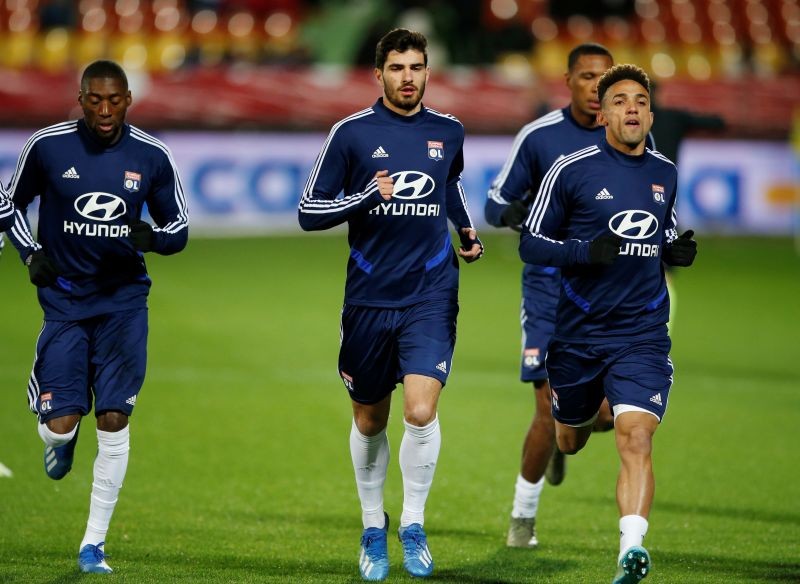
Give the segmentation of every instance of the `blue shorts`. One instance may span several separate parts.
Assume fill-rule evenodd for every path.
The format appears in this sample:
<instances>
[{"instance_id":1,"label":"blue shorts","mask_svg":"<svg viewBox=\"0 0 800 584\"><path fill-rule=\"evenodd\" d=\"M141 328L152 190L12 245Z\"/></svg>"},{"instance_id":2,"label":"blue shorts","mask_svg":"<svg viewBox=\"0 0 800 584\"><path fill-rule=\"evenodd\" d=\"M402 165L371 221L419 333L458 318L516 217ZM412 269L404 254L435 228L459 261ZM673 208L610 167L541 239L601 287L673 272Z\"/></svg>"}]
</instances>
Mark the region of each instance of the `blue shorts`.
<instances>
[{"instance_id":1,"label":"blue shorts","mask_svg":"<svg viewBox=\"0 0 800 584\"><path fill-rule=\"evenodd\" d=\"M119 411L130 416L144 380L146 364L146 348L148 329L147 308L129 310L106 314L78 321L45 321L37 342L36 356L28 387L29 406L33 412L38 414L40 422L72 414L86 415L91 411L93 397L96 414L112 410Z\"/></svg>"},{"instance_id":2,"label":"blue shorts","mask_svg":"<svg viewBox=\"0 0 800 584\"><path fill-rule=\"evenodd\" d=\"M578 427L592 419L598 411L605 396L613 410L617 406L633 406L653 413L660 421L666 411L673 373L672 363L668 355L672 344L669 338L597 345L552 341L548 361L552 399L553 417L561 423Z\"/></svg>"},{"instance_id":3,"label":"blue shorts","mask_svg":"<svg viewBox=\"0 0 800 584\"><path fill-rule=\"evenodd\" d=\"M398 309L345 305L342 310L341 325L341 344L338 364L340 376L353 401L364 404L374 404L384 399L407 374L419 374L437 379L444 386L450 372L456 336L457 300L439 299L426 301L410 306Z\"/></svg>"},{"instance_id":4,"label":"blue shorts","mask_svg":"<svg viewBox=\"0 0 800 584\"><path fill-rule=\"evenodd\" d=\"M556 268L550 268L526 265L523 272L521 312L522 342L522 351L520 379L524 382L532 382L548 379L548 374L545 365L549 345L554 332L556 312L560 294L560 271Z\"/></svg>"}]
</instances>

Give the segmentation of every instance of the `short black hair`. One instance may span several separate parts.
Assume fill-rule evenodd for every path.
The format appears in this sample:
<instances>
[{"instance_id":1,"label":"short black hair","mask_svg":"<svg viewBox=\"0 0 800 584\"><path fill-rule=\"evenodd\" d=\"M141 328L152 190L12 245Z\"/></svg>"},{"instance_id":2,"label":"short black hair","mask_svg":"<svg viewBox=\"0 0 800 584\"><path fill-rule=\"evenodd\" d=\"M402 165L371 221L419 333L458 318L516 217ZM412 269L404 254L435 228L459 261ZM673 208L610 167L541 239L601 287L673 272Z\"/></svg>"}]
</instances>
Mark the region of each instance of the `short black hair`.
<instances>
[{"instance_id":1,"label":"short black hair","mask_svg":"<svg viewBox=\"0 0 800 584\"><path fill-rule=\"evenodd\" d=\"M609 87L622 80L631 80L636 82L643 86L650 94L650 83L649 78L642 68L632 64L620 64L614 66L604 73L599 80L597 86L598 98L602 102L605 94Z\"/></svg>"},{"instance_id":2,"label":"short black hair","mask_svg":"<svg viewBox=\"0 0 800 584\"><path fill-rule=\"evenodd\" d=\"M610 51L604 46L598 43L583 43L573 48L568 55L568 70L571 71L579 59L581 57L585 55L600 55L607 56L613 62L613 57Z\"/></svg>"},{"instance_id":3,"label":"short black hair","mask_svg":"<svg viewBox=\"0 0 800 584\"><path fill-rule=\"evenodd\" d=\"M426 66L428 62L427 47L427 38L421 33L400 28L392 30L382 37L377 44L375 58L375 68L382 70L388 55L392 50L403 53L410 49L421 52L424 56L424 62Z\"/></svg>"},{"instance_id":4,"label":"short black hair","mask_svg":"<svg viewBox=\"0 0 800 584\"><path fill-rule=\"evenodd\" d=\"M87 66L82 75L81 80L81 90L85 92L88 88L88 83L90 79L107 78L117 79L122 81L126 92L128 89L128 80L125 72L119 64L110 60L97 60Z\"/></svg>"}]
</instances>

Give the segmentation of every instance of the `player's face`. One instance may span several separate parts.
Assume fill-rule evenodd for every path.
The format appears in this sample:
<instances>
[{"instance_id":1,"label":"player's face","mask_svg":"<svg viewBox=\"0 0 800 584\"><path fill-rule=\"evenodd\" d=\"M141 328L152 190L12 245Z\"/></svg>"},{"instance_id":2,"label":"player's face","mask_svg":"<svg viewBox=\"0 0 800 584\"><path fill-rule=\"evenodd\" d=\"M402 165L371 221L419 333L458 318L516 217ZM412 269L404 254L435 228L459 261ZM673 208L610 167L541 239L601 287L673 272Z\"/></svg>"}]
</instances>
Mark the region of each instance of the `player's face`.
<instances>
[{"instance_id":1,"label":"player's face","mask_svg":"<svg viewBox=\"0 0 800 584\"><path fill-rule=\"evenodd\" d=\"M425 64L424 53L411 49L402 53L393 50L389 52L382 70L375 69L376 78L383 88L384 94L383 102L390 109L402 115L412 115L421 109L420 105L425 89L430 69Z\"/></svg>"},{"instance_id":2,"label":"player's face","mask_svg":"<svg viewBox=\"0 0 800 584\"><path fill-rule=\"evenodd\" d=\"M128 108L132 102L131 94L120 79L112 78L94 78L88 80L87 87L79 93L79 99L87 126L102 142L112 144L119 139Z\"/></svg>"},{"instance_id":3,"label":"player's face","mask_svg":"<svg viewBox=\"0 0 800 584\"><path fill-rule=\"evenodd\" d=\"M613 64L612 59L605 55L583 55L578 58L571 70L566 73L566 83L571 93L571 106L573 115L580 124L591 127L596 124L597 114L600 110L600 104L597 92L597 83L599 79Z\"/></svg>"},{"instance_id":4,"label":"player's face","mask_svg":"<svg viewBox=\"0 0 800 584\"><path fill-rule=\"evenodd\" d=\"M599 119L601 125L606 126L606 139L612 147L629 154L640 154L644 152L645 140L653 123L653 115L650 109L650 99L647 89L634 80L622 80L609 87L605 94Z\"/></svg>"}]
</instances>

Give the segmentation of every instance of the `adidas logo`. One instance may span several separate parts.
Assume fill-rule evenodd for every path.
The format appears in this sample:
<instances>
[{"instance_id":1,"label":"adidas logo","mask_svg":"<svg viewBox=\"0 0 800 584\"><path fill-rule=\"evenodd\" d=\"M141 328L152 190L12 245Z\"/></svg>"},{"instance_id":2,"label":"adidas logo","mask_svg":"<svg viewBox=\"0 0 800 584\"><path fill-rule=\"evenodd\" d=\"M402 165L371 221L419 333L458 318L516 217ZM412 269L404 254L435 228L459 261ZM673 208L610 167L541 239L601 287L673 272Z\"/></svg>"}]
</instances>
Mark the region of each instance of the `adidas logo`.
<instances>
[{"instance_id":1,"label":"adidas logo","mask_svg":"<svg viewBox=\"0 0 800 584\"><path fill-rule=\"evenodd\" d=\"M133 395L124 402L132 406L135 406L136 402L137 395Z\"/></svg>"},{"instance_id":2,"label":"adidas logo","mask_svg":"<svg viewBox=\"0 0 800 584\"><path fill-rule=\"evenodd\" d=\"M608 190L604 188L596 195L595 199L598 200L609 200L615 198L607 191Z\"/></svg>"},{"instance_id":3,"label":"adidas logo","mask_svg":"<svg viewBox=\"0 0 800 584\"><path fill-rule=\"evenodd\" d=\"M79 179L80 177L74 166L73 166L63 173L62 176L63 178L74 179Z\"/></svg>"},{"instance_id":4,"label":"adidas logo","mask_svg":"<svg viewBox=\"0 0 800 584\"><path fill-rule=\"evenodd\" d=\"M662 406L662 402L660 393L658 393L650 398L650 401L655 404L659 406Z\"/></svg>"},{"instance_id":5,"label":"adidas logo","mask_svg":"<svg viewBox=\"0 0 800 584\"><path fill-rule=\"evenodd\" d=\"M381 145L372 153L372 158L385 158L389 157L389 155L384 149Z\"/></svg>"},{"instance_id":6,"label":"adidas logo","mask_svg":"<svg viewBox=\"0 0 800 584\"><path fill-rule=\"evenodd\" d=\"M447 366L446 361L443 361L436 366L436 369L439 370L444 373L447 373Z\"/></svg>"}]
</instances>

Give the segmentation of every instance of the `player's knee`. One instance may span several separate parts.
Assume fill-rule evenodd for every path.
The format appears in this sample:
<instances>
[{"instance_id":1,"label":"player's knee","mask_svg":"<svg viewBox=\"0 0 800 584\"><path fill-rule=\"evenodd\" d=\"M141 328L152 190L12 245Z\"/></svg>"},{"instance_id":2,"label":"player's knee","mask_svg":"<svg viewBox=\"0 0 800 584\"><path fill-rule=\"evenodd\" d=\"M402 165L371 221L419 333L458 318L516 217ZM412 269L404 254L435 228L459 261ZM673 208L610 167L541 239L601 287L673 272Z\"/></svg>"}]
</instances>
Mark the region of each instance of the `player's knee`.
<instances>
[{"instance_id":1,"label":"player's knee","mask_svg":"<svg viewBox=\"0 0 800 584\"><path fill-rule=\"evenodd\" d=\"M580 451L583 446L571 441L562 440L557 442L558 448L563 454L569 455L573 455Z\"/></svg>"},{"instance_id":2,"label":"player's knee","mask_svg":"<svg viewBox=\"0 0 800 584\"><path fill-rule=\"evenodd\" d=\"M436 412L435 408L425 403L419 403L415 404L406 404L404 411L404 417L407 423L420 427L426 426L432 422L436 416Z\"/></svg>"},{"instance_id":3,"label":"player's knee","mask_svg":"<svg viewBox=\"0 0 800 584\"><path fill-rule=\"evenodd\" d=\"M636 456L650 456L652 449L652 433L648 428L642 427L633 427L628 429L618 437L618 441L620 453L624 455L628 454Z\"/></svg>"},{"instance_id":4,"label":"player's knee","mask_svg":"<svg viewBox=\"0 0 800 584\"><path fill-rule=\"evenodd\" d=\"M97 428L102 431L109 432L118 432L125 428L128 424L128 416L121 412L112 410L102 412L97 415Z\"/></svg>"},{"instance_id":5,"label":"player's knee","mask_svg":"<svg viewBox=\"0 0 800 584\"><path fill-rule=\"evenodd\" d=\"M569 455L577 454L586 444L586 439L583 439L580 435L574 434L557 434L556 439L558 449L563 453Z\"/></svg>"}]
</instances>

